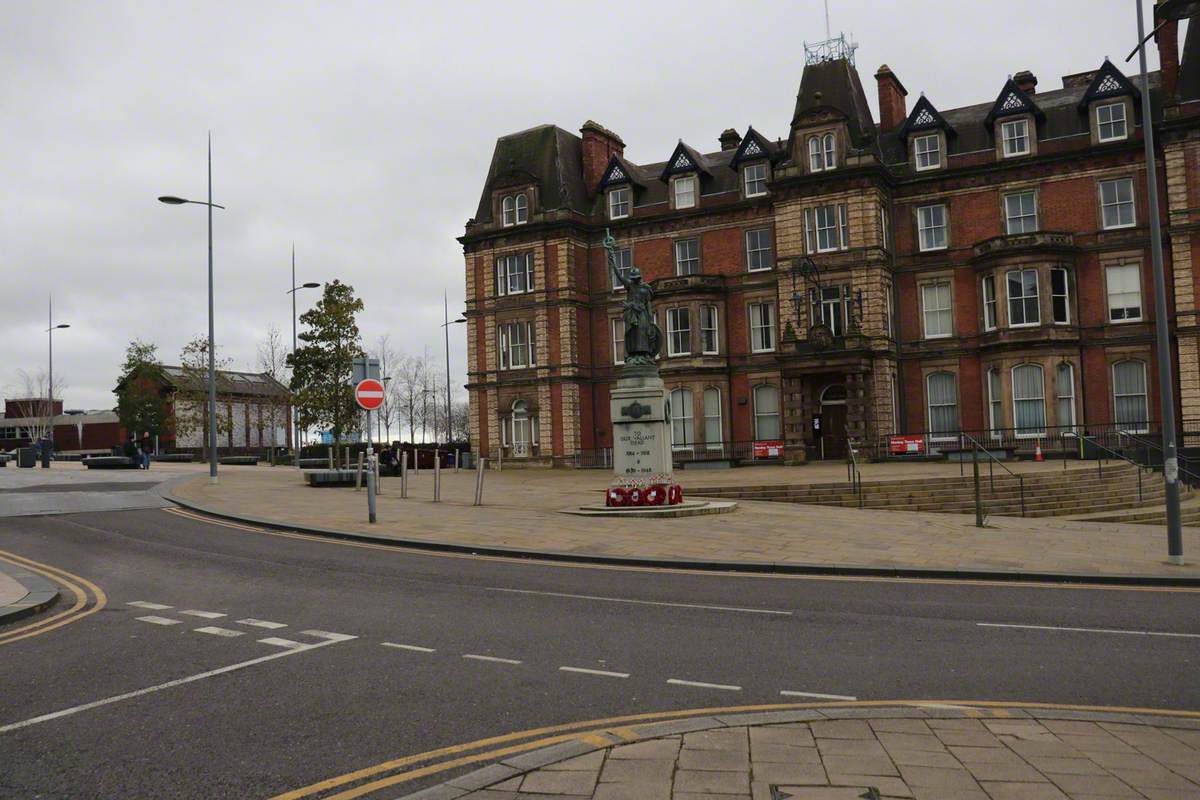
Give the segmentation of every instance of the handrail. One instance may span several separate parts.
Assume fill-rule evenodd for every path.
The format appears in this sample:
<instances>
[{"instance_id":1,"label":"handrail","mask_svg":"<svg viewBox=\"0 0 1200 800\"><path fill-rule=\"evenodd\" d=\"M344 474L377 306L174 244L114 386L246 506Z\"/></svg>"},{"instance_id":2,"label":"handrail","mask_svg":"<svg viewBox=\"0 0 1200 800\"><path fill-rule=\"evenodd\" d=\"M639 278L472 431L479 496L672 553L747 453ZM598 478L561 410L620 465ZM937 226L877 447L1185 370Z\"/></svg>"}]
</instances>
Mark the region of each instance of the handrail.
<instances>
[{"instance_id":1,"label":"handrail","mask_svg":"<svg viewBox=\"0 0 1200 800\"><path fill-rule=\"evenodd\" d=\"M1138 495L1139 503L1143 502L1142 476L1143 472L1147 467L1138 463L1118 452L1101 444L1094 439L1090 439L1085 436L1083 440L1091 445L1111 454L1137 468L1138 486ZM1097 458L1098 476L1103 479L1102 464L1102 459Z\"/></svg>"},{"instance_id":2,"label":"handrail","mask_svg":"<svg viewBox=\"0 0 1200 800\"><path fill-rule=\"evenodd\" d=\"M989 459L989 479L991 491L995 494L994 479L994 473L992 469L992 464L998 464L1011 476L1017 478L1019 483L1020 493L1021 516L1024 517L1026 513L1026 504L1025 497L1024 476L1013 471L970 434L960 431L960 442L965 439L970 441L975 447L975 453L982 451Z\"/></svg>"},{"instance_id":3,"label":"handrail","mask_svg":"<svg viewBox=\"0 0 1200 800\"><path fill-rule=\"evenodd\" d=\"M861 472L857 461L855 448L847 427L846 432L847 462L848 479L858 498L858 507L863 509L864 501L862 491Z\"/></svg>"},{"instance_id":4,"label":"handrail","mask_svg":"<svg viewBox=\"0 0 1200 800\"><path fill-rule=\"evenodd\" d=\"M1143 445L1150 447L1162 453L1164 449L1161 445L1151 440L1134 433L1128 431L1118 430L1118 436L1125 436L1137 443ZM1200 476L1182 467L1178 467L1179 472L1191 478L1198 483L1200 483ZM1144 468L1152 468L1152 465L1147 464ZM1188 460L1185 455L1184 460Z\"/></svg>"}]
</instances>

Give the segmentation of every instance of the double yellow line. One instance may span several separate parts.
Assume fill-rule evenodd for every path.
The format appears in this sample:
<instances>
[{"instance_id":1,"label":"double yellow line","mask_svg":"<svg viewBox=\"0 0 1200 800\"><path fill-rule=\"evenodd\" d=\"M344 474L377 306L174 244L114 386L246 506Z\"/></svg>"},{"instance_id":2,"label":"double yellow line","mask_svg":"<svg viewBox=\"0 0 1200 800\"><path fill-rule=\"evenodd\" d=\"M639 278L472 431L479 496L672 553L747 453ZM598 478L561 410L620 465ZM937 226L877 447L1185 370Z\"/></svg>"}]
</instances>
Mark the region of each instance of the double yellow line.
<instances>
[{"instance_id":1,"label":"double yellow line","mask_svg":"<svg viewBox=\"0 0 1200 800\"><path fill-rule=\"evenodd\" d=\"M471 764L496 761L508 756L571 741L583 742L598 748L612 747L644 738L634 726L669 720L701 716L814 709L890 707L956 707L969 716L1008 718L1011 708L1129 713L1200 719L1200 712L1137 708L987 701L933 700L912 701L879 700L848 702L754 705L639 714L538 728L496 736L394 759L328 779L275 796L269 800L300 800L322 795L322 800L350 800L404 783ZM350 784L359 784L333 794L324 794ZM394 773L364 783L360 782L383 773ZM650 739L661 734L647 732Z\"/></svg>"},{"instance_id":2,"label":"double yellow line","mask_svg":"<svg viewBox=\"0 0 1200 800\"><path fill-rule=\"evenodd\" d=\"M70 608L35 622L0 633L0 646L36 636L78 621L104 608L107 603L107 596L100 587L88 580L58 568L28 559L6 551L0 551L0 560L41 575L65 588L74 597L74 603Z\"/></svg>"}]
</instances>

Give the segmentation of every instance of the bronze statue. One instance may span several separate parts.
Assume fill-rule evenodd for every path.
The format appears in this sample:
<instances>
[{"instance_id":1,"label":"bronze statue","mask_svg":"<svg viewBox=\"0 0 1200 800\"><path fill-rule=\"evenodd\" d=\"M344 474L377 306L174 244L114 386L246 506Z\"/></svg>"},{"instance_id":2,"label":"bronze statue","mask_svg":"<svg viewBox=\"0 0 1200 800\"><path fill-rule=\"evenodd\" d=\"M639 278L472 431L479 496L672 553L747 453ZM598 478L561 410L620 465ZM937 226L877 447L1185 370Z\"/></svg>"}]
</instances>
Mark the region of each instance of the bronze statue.
<instances>
[{"instance_id":1,"label":"bronze statue","mask_svg":"<svg viewBox=\"0 0 1200 800\"><path fill-rule=\"evenodd\" d=\"M631 267L626 276L621 274L617 267L616 240L607 230L603 243L607 251L607 261L614 280L626 290L623 315L625 326L625 368L644 366L656 367L655 360L661 349L661 331L655 321L651 306L654 293L651 286L643 282L640 270L635 266Z\"/></svg>"}]
</instances>

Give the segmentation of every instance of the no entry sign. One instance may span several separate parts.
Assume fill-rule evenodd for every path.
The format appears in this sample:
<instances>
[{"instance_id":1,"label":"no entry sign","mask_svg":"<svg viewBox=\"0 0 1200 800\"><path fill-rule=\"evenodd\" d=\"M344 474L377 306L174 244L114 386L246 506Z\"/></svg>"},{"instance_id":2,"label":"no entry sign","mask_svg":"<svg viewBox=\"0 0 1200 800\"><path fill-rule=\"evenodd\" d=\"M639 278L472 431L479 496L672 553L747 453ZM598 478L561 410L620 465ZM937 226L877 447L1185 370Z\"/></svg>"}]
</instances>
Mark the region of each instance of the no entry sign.
<instances>
[{"instance_id":1,"label":"no entry sign","mask_svg":"<svg viewBox=\"0 0 1200 800\"><path fill-rule=\"evenodd\" d=\"M380 381L373 379L367 379L359 382L355 387L354 393L356 401L360 407L368 411L378 409L384 402L384 387Z\"/></svg>"}]
</instances>

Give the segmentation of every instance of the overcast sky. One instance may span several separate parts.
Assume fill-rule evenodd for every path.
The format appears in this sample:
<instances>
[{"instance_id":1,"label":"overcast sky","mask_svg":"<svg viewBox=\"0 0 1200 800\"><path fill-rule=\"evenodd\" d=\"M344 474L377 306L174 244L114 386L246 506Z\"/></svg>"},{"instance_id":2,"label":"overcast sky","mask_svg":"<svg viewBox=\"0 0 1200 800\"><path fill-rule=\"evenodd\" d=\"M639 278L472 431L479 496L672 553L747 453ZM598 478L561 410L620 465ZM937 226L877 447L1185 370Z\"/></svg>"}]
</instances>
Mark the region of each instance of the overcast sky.
<instances>
[{"instance_id":1,"label":"overcast sky","mask_svg":"<svg viewBox=\"0 0 1200 800\"><path fill-rule=\"evenodd\" d=\"M272 323L290 340L290 248L295 241L298 281L344 280L366 301L359 323L368 346L387 332L396 348L443 362L442 295L448 290L452 318L463 307L463 262L456 238L475 209L497 136L546 122L576 132L590 118L621 134L635 162L663 161L680 138L707 153L723 129L751 125L772 138L785 136L804 62L803 42L825 39L823 0L772 2L442 2L15 2L0 2L0 275L0 388L19 389L18 372L46 368L46 298L53 291L56 321L72 325L55 336L55 373L65 380L67 408L107 408L125 347L135 337L157 343L162 360L175 363L184 342L207 331L204 208L158 204L158 195L205 196L205 132L213 130L215 201L229 207L215 216L217 347L240 368L255 368L257 346ZM887 62L909 90L909 108L923 90L941 109L992 100L1010 73L1030 68L1044 91L1061 87L1060 76L1097 67L1107 54L1120 65L1136 39L1135 3L1128 0L908 0L830 0L833 32L844 30L858 42L857 64L877 119L874 69ZM465 331L453 325L450 351L455 387L465 382ZM318 293L301 293L301 310Z\"/></svg>"}]
</instances>

